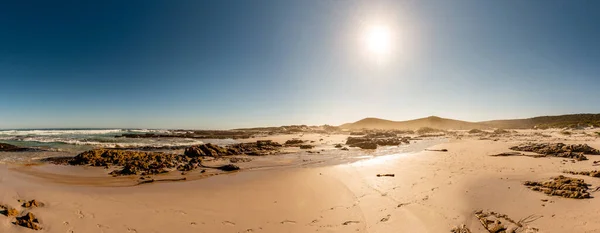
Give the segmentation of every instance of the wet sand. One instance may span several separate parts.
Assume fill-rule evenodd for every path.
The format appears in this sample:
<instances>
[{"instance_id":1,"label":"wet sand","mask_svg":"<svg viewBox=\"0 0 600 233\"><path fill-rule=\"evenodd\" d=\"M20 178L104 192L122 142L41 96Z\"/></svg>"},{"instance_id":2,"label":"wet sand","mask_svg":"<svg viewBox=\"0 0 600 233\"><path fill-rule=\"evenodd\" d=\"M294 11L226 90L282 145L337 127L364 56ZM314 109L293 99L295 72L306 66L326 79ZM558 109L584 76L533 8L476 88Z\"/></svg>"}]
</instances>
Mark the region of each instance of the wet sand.
<instances>
[{"instance_id":1,"label":"wet sand","mask_svg":"<svg viewBox=\"0 0 600 233\"><path fill-rule=\"evenodd\" d=\"M600 149L600 140L590 137L562 138L512 134L495 140L482 140L477 136L467 136L434 146L428 149L447 149L449 152L427 151L380 156L343 164L319 166L287 166L269 169L253 169L182 182L157 183L123 187L111 187L60 182L73 174L84 174L79 179L84 180L101 176L104 169L80 171L87 168L77 167L67 171L46 165L34 168L11 165L0 165L0 202L21 209L16 199L34 199L44 202L46 206L30 210L40 219L44 232L362 232L449 232L452 227L465 224L474 232L486 232L473 214L478 210L494 211L505 214L516 220L533 215L537 217L529 226L543 232L600 232L597 209L600 199L571 199L534 192L521 184L527 180L544 180L560 174L564 170L594 170L593 161L600 160L599 155L588 155L588 161L566 162L561 158L501 157L488 156L509 151L509 147L528 140L585 143ZM0 216L0 232L33 232L28 229L13 225L8 217ZM575 175L568 176L586 179L593 189L600 186L600 178ZM390 173L395 177L376 176Z\"/></svg>"}]
</instances>

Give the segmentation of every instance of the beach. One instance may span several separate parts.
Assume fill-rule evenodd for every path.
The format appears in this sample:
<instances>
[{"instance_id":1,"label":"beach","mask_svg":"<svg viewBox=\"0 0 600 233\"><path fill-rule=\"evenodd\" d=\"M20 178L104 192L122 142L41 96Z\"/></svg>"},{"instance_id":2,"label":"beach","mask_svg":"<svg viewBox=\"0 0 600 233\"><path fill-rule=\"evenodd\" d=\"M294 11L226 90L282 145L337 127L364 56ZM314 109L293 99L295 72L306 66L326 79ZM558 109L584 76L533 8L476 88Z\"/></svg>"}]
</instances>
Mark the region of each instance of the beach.
<instances>
[{"instance_id":1,"label":"beach","mask_svg":"<svg viewBox=\"0 0 600 233\"><path fill-rule=\"evenodd\" d=\"M600 232L596 207L600 202L597 198L574 199L548 195L534 191L523 185L524 181L541 181L563 174L564 170L585 171L593 170L599 155L587 155L588 160L580 161L552 157L536 158L525 156L489 156L509 151L510 147L527 141L558 142L569 144L585 143L595 148L600 148L600 141L593 136L564 136L548 133L551 137L540 136L539 131L521 131L489 140L474 136L448 137L446 141L419 151L381 155L339 163L327 163L320 165L301 163L291 166L247 169L178 182L162 182L140 185L118 185L118 181L94 183L94 179L112 179L103 168L56 165L25 165L4 164L0 166L0 200L2 204L19 207L18 199L33 199L43 202L45 206L25 211L34 212L43 228L40 232L448 232L454 227L464 225L474 232L487 232L474 214L478 211L489 211L504 214L515 220L533 218L518 232ZM9 217L1 216L0 232L32 232L28 229L14 225ZM600 186L600 178L577 175L566 176L585 179L592 189ZM61 180L70 177L91 182L69 183ZM286 140L293 136L287 135L279 140ZM394 176L378 176L378 174L393 174ZM444 148L448 151L429 151Z\"/></svg>"}]
</instances>

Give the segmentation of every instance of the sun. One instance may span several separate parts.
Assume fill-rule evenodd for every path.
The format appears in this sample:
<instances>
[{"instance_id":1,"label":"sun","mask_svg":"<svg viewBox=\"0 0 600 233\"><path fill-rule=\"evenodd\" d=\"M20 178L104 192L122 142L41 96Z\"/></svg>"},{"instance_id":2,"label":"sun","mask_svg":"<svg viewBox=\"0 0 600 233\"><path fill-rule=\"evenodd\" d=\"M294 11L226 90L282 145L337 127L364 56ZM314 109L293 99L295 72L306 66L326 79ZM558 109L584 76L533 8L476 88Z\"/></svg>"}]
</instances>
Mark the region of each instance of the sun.
<instances>
[{"instance_id":1,"label":"sun","mask_svg":"<svg viewBox=\"0 0 600 233\"><path fill-rule=\"evenodd\" d=\"M384 25L373 25L367 29L364 40L365 41L365 45L368 51L377 57L381 58L385 56L391 52L392 46L392 34L390 28Z\"/></svg>"}]
</instances>

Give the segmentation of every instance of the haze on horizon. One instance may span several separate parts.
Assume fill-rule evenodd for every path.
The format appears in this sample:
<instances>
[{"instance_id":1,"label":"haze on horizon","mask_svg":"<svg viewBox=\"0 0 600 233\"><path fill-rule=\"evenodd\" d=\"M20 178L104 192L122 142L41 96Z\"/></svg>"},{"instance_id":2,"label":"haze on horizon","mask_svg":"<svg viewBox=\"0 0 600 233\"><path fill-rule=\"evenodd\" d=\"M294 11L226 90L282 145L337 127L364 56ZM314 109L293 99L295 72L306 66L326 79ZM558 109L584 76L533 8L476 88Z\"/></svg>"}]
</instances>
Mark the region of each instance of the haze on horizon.
<instances>
[{"instance_id":1,"label":"haze on horizon","mask_svg":"<svg viewBox=\"0 0 600 233\"><path fill-rule=\"evenodd\" d=\"M146 1L129 1L19 1L2 4L0 12L0 128L108 127L145 128L230 128L300 124L318 125L323 124L339 125L366 117L405 120L433 115L468 121L477 121L575 113L600 113L600 65L600 14L600 1L482 1L468 0L446 1L323 1L317 0L295 1Z\"/></svg>"}]
</instances>

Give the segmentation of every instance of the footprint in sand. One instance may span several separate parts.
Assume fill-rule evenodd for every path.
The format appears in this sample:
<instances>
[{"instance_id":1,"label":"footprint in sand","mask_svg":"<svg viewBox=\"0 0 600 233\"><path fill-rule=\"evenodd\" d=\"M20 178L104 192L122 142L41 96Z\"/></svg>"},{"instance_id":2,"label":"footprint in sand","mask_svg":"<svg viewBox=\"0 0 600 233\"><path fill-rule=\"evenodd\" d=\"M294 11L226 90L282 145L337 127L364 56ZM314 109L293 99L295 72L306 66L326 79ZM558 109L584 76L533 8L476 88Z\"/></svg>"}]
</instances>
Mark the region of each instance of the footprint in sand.
<instances>
[{"instance_id":1,"label":"footprint in sand","mask_svg":"<svg viewBox=\"0 0 600 233\"><path fill-rule=\"evenodd\" d=\"M388 215L380 220L380 222L385 222L389 221L389 220L391 216L389 213Z\"/></svg>"},{"instance_id":2,"label":"footprint in sand","mask_svg":"<svg viewBox=\"0 0 600 233\"><path fill-rule=\"evenodd\" d=\"M233 222L229 221L223 221L222 224L225 225L232 225L230 226L237 225Z\"/></svg>"},{"instance_id":3,"label":"footprint in sand","mask_svg":"<svg viewBox=\"0 0 600 233\"><path fill-rule=\"evenodd\" d=\"M360 221L347 221L341 224L343 225L347 225L356 224L360 223Z\"/></svg>"},{"instance_id":4,"label":"footprint in sand","mask_svg":"<svg viewBox=\"0 0 600 233\"><path fill-rule=\"evenodd\" d=\"M127 231L131 233L137 233L138 231L136 229L132 228L127 228Z\"/></svg>"}]
</instances>

